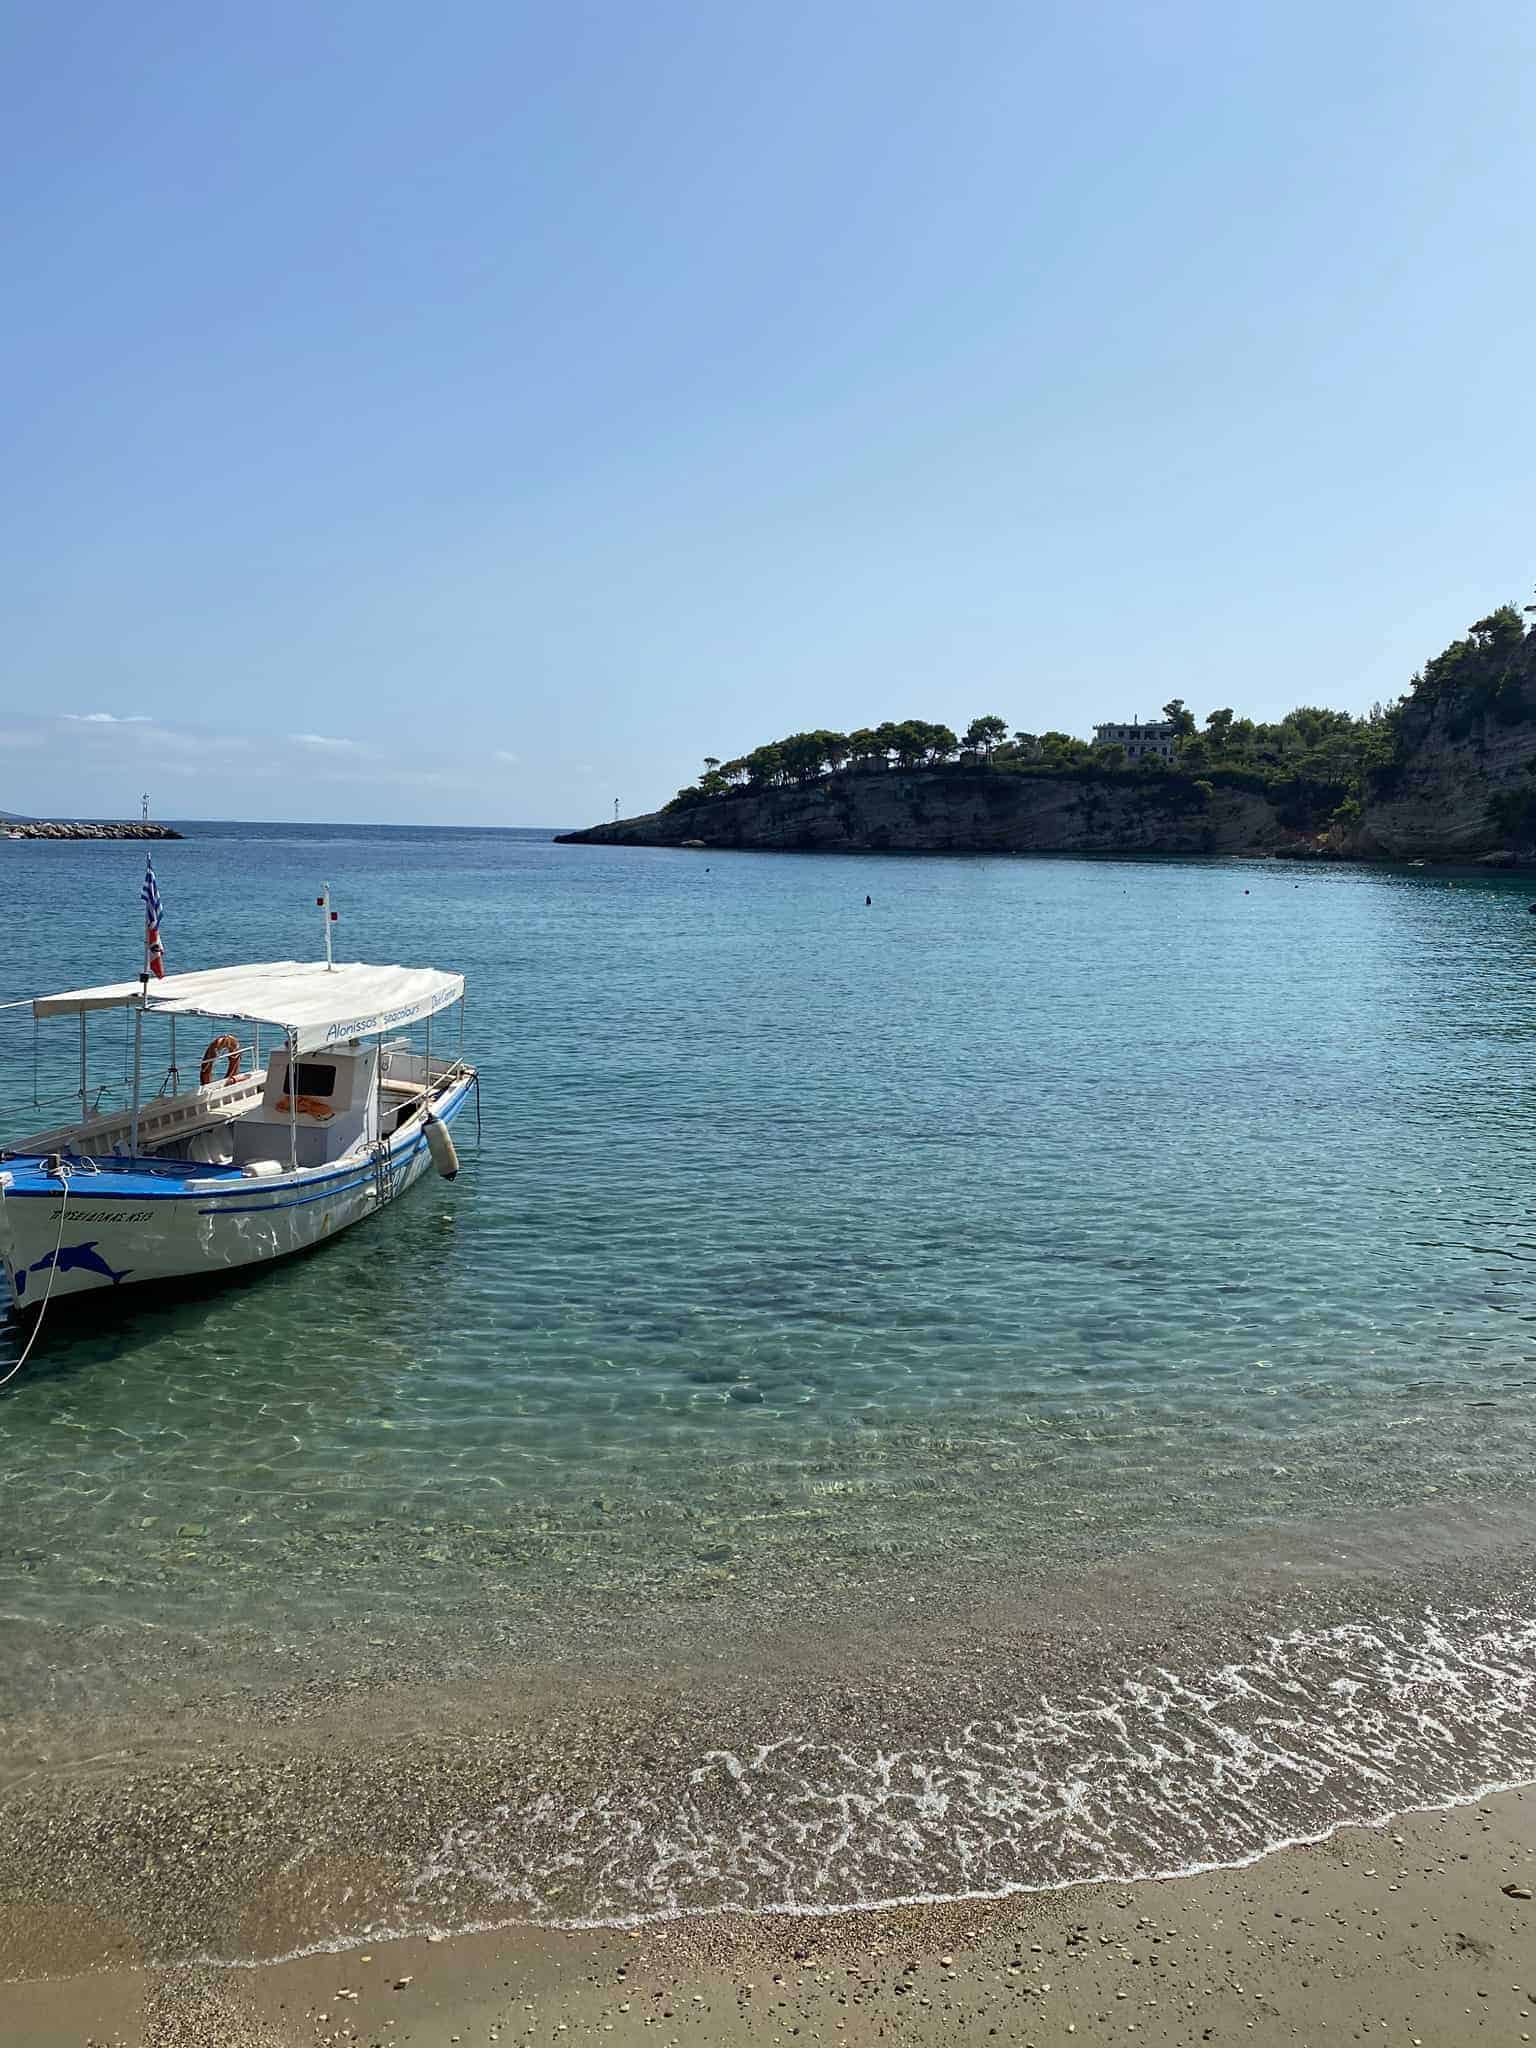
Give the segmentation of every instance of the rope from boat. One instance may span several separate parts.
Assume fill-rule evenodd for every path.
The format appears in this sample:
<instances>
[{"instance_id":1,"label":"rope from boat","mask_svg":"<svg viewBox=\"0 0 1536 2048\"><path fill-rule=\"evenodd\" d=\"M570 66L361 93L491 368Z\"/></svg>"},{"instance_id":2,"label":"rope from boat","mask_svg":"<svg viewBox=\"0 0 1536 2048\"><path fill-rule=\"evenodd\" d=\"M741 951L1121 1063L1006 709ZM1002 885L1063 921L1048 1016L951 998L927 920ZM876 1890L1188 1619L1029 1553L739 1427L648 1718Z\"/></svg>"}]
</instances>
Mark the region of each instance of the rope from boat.
<instances>
[{"instance_id":1,"label":"rope from boat","mask_svg":"<svg viewBox=\"0 0 1536 2048\"><path fill-rule=\"evenodd\" d=\"M61 1157L56 1164L55 1170L61 1184L61 1209L55 1249L47 1288L31 1333L19 1359L0 1379L0 1387L4 1387L20 1374L27 1363L41 1330L58 1272L58 1259L61 1248L68 1201L70 1168Z\"/></svg>"}]
</instances>

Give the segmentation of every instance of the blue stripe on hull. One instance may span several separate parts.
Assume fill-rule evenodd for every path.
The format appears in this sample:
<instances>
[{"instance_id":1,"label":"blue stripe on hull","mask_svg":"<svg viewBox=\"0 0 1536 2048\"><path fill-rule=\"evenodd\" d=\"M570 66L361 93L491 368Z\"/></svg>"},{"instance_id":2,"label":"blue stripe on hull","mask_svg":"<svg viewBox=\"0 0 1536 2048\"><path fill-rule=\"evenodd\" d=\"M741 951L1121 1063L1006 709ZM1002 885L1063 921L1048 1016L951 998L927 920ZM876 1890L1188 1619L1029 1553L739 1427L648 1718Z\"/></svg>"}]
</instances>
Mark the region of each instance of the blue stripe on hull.
<instances>
[{"instance_id":1,"label":"blue stripe on hull","mask_svg":"<svg viewBox=\"0 0 1536 2048\"><path fill-rule=\"evenodd\" d=\"M199 1214L207 1216L230 1216L268 1213L307 1205L314 1202L334 1199L370 1182L375 1177L370 1173L362 1174L337 1186L330 1186L285 1200L256 1204L226 1205L202 1209Z\"/></svg>"},{"instance_id":2,"label":"blue stripe on hull","mask_svg":"<svg viewBox=\"0 0 1536 2048\"><path fill-rule=\"evenodd\" d=\"M166 1179L230 1180L230 1195L254 1193L257 1185L237 1168L206 1167L194 1162L166 1162L164 1168L117 1171L109 1164L94 1174L72 1173L71 1182L75 1200L114 1201L198 1202L204 1204L200 1215L235 1215L291 1206L344 1193L374 1176L371 1165L362 1172L354 1161L337 1167L285 1179L283 1189L304 1188L304 1195L236 1206L220 1200L207 1185L190 1191L165 1187ZM5 1200L59 1199L58 1179L36 1173L37 1186L23 1186L15 1176L28 1170L18 1161L0 1161L0 1169L14 1176ZM466 1082L433 1113L445 1124L451 1123L465 1104L473 1082ZM420 1132L404 1141L400 1152L391 1147L392 1164L398 1169L408 1164L427 1141ZM100 1185L110 1178L112 1187Z\"/></svg>"}]
</instances>

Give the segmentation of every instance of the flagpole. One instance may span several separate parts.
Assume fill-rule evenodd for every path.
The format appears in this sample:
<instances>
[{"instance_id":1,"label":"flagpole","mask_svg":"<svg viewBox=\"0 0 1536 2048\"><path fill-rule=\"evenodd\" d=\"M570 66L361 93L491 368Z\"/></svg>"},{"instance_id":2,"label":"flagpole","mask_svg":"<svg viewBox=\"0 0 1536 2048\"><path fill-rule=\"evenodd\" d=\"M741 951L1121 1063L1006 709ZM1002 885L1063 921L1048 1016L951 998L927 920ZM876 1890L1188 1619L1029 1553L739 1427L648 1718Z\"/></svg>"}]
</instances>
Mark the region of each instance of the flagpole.
<instances>
[{"instance_id":1,"label":"flagpole","mask_svg":"<svg viewBox=\"0 0 1536 2048\"><path fill-rule=\"evenodd\" d=\"M130 1156L136 1156L140 1107L142 1064L142 1032L144 1013L147 1006L147 986L150 973L150 930L147 900L145 911L140 1003L135 1018L133 1075L130 1134ZM152 861L147 861L147 869L152 872Z\"/></svg>"}]
</instances>

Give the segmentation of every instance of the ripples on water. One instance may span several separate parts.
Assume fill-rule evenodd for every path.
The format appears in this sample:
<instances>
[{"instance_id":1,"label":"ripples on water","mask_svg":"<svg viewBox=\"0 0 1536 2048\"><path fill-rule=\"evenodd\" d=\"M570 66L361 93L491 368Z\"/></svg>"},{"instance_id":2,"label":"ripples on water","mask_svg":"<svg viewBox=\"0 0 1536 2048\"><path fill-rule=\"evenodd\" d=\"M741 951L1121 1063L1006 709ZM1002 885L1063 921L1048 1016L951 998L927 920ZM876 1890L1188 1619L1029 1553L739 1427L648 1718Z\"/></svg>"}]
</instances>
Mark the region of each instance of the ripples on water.
<instances>
[{"instance_id":1,"label":"ripples on water","mask_svg":"<svg viewBox=\"0 0 1536 2048\"><path fill-rule=\"evenodd\" d=\"M50 1621L305 1626L472 1607L505 1619L663 1592L729 1604L940 1569L1068 1566L1185 1534L1410 1501L1484 1501L1527 1485L1535 1453L1529 976L1536 929L1513 882L1265 865L753 856L557 848L533 836L218 828L157 853L173 968L308 951L316 882L331 879L350 952L467 970L470 1050L484 1071L485 1145L451 1190L432 1184L318 1255L199 1299L51 1329L27 1378L0 1400L0 1610ZM115 975L136 938L137 851L27 843L6 851L24 898L53 912L22 920L8 994ZM0 1015L10 1124L30 1086L31 1027Z\"/></svg>"},{"instance_id":2,"label":"ripples on water","mask_svg":"<svg viewBox=\"0 0 1536 2048\"><path fill-rule=\"evenodd\" d=\"M467 967L471 1048L485 1069L485 1147L452 1190L433 1185L318 1256L202 1299L57 1332L0 1415L0 1478L24 1540L0 1565L11 1610L315 1608L476 1594L488 1568L536 1591L540 1576L745 1578L958 1548L991 1558L1134 1541L1153 1528L1518 1481L1531 1461L1533 1223L1527 1193L1530 922L1512 885L1268 866L704 856L557 848L513 835L234 836L228 829L164 850L179 965L303 949L314 877L329 874L359 952ZM133 919L130 848L11 848L55 895L54 921L26 920L19 988L109 972ZM26 1054L31 1034L12 1017L7 1049Z\"/></svg>"}]
</instances>

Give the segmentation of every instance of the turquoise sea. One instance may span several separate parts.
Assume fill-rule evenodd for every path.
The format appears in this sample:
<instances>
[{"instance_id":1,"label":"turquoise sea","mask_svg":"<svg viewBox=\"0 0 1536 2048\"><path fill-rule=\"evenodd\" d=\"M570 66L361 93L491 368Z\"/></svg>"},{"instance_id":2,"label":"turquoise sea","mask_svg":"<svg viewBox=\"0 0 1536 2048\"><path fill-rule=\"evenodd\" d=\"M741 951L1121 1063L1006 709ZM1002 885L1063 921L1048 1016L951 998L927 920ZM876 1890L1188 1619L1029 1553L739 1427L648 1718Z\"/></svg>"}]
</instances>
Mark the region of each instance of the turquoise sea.
<instances>
[{"instance_id":1,"label":"turquoise sea","mask_svg":"<svg viewBox=\"0 0 1536 2048\"><path fill-rule=\"evenodd\" d=\"M342 957L461 967L468 976L467 1050L483 1071L483 1135L452 1187L435 1180L318 1254L212 1292L59 1319L0 1403L0 1695L17 1726L102 1709L104 1682L172 1711L216 1675L320 1656L362 1673L388 1649L391 1684L487 1671L497 1657L664 1689L714 1659L721 1718L747 1746L705 1739L671 1793L582 1797L551 1861L549 1787L513 1774L484 1812L435 1817L388 1924L496 1911L601 1919L725 1903L783 1909L1223 1861L1367 1813L1536 1773L1530 1624L1518 1597L1436 1596L1393 1572L1456 1572L1523 1543L1536 1465L1536 922L1517 878L1270 863L827 857L560 847L545 833L217 825L156 850L171 970L313 952L318 884L332 885ZM135 971L140 847L0 845L14 906L4 998ZM779 1631L824 1671L854 1627L917 1658L931 1617L933 1652L900 1768L867 1699L845 1729L730 1703L731 1664L760 1685ZM1096 1642L1008 1651L945 1717L941 1617L1048 1593L1056 1614L1088 1611ZM32 1127L33 1027L0 1011L5 1134ZM1267 1602L1265 1626L1219 1641L1219 1602L1251 1582ZM1296 1764L1278 1772L1253 1715L1278 1698ZM71 1087L74 1038L37 1041L40 1083ZM1157 1594L1162 1660L1114 1644ZM754 1805L748 1848L717 1819L712 1779ZM811 1789L846 1825L833 1854L805 1818ZM909 1802L949 1758L932 1827ZM1439 1696L1459 1702L1443 1743L1424 1731Z\"/></svg>"}]
</instances>

